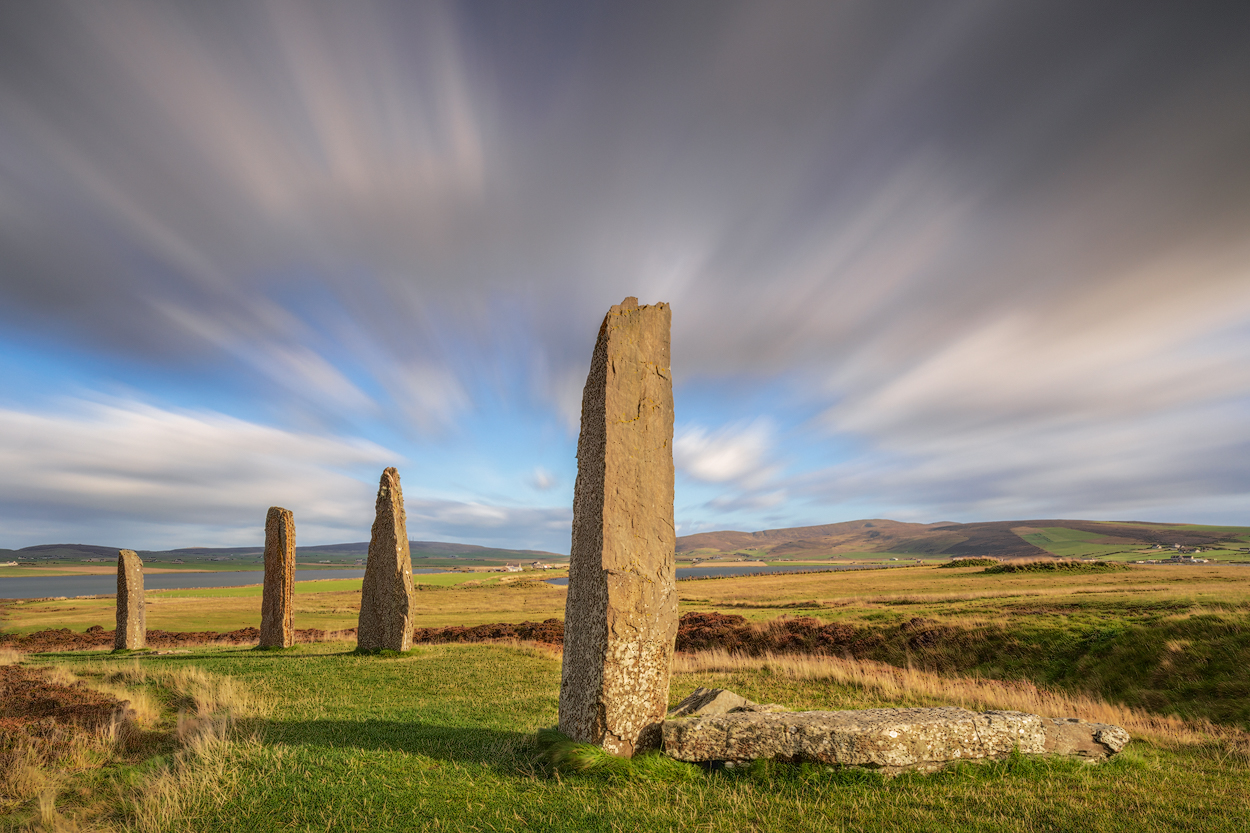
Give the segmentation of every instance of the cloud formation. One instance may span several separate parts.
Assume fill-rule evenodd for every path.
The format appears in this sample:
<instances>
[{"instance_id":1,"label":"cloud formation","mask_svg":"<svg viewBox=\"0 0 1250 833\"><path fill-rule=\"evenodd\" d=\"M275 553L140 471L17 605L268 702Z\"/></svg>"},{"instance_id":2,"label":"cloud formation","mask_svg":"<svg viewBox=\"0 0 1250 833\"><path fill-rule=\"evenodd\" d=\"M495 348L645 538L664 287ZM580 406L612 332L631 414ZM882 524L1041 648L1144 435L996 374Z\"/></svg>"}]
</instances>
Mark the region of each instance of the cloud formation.
<instances>
[{"instance_id":1,"label":"cloud formation","mask_svg":"<svg viewBox=\"0 0 1250 833\"><path fill-rule=\"evenodd\" d=\"M673 445L674 462L677 469L686 475L705 482L718 483L738 481L748 485L757 485L766 481L773 472L764 466L771 443L771 426L766 419L758 419L746 425L729 425L713 431L698 425L687 426L676 432Z\"/></svg>"},{"instance_id":2,"label":"cloud formation","mask_svg":"<svg viewBox=\"0 0 1250 833\"><path fill-rule=\"evenodd\" d=\"M466 532L563 523L548 504L567 502L582 382L602 313L626 295L671 303L679 420L686 428L675 446L690 524L744 527L847 519L860 510L923 519L1017 517L1047 508L1160 516L1202 511L1245 524L1246 482L1232 464L1250 441L1250 233L1248 6L1207 3L1149 5L1057 0L1005 4L856 2L531 5L282 2L198 5L112 0L89 4L49 1L0 6L0 351L51 356L96 377L90 391L130 386L148 403L175 399L212 431L222 418L280 426L289 458L327 475L318 505L333 522L340 449L393 448L421 463L452 451L487 455L536 493L523 499L450 463L430 473L430 528ZM85 512L135 512L175 492L210 497L156 469L77 471L45 445L70 489L39 487L20 510L49 515L73 493ZM84 452L122 418L104 408L59 427ZM729 401L750 385L788 390L785 399L741 413ZM15 393L1 402L18 414L39 410ZM17 469L0 488L19 492Z\"/></svg>"},{"instance_id":3,"label":"cloud formation","mask_svg":"<svg viewBox=\"0 0 1250 833\"><path fill-rule=\"evenodd\" d=\"M8 519L5 531L14 545L49 541L48 536L106 534L118 537L120 546L172 547L197 545L187 537L197 535L231 544L254 543L263 531L264 511L272 504L293 510L300 535L311 543L367 540L372 522L377 475L387 465L412 473L406 502L411 536L440 539L462 535L501 541L548 541L552 525L568 527L570 512L563 508L531 508L422 497L419 472L394 452L357 438L289 431L210 412L172 411L134 402L61 401L57 412L0 411L0 508Z\"/></svg>"}]
</instances>

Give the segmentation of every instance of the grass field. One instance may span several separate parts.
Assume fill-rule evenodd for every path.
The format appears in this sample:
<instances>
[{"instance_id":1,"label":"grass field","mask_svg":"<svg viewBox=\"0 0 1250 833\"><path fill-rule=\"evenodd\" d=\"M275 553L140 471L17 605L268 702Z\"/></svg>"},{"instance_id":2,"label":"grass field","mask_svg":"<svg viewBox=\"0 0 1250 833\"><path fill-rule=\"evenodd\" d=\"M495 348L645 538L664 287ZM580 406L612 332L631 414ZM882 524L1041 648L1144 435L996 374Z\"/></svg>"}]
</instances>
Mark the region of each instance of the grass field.
<instances>
[{"instance_id":1,"label":"grass field","mask_svg":"<svg viewBox=\"0 0 1250 833\"><path fill-rule=\"evenodd\" d=\"M1113 572L986 573L984 567L939 568L933 563L889 570L763 576L679 582L680 610L734 613L767 628L798 617L845 627L854 637L854 659L688 655L678 661L671 698L674 702L697 685L726 686L755 700L805 708L956 704L1070 712L1125 721L1140 737L1111 765L1089 767L1065 761L1022 760L886 781L869 774L776 765L727 774L677 767L659 780L647 771L595 775L555 772L542 762L533 732L555 723L560 661L553 652L535 648L477 645L427 646L401 657L353 657L347 644L324 643L273 653L223 647L129 659L159 679L191 666L237 684L267 709L229 743L159 746L149 762L123 760L61 775L60 812L98 815L93 824L156 830L900 830L905 831L1250 830L1250 621L1250 566L1133 566ZM531 575L453 573L419 577L417 627L562 618L566 590ZM148 592L148 626L168 630L231 630L259 623L260 587ZM3 604L4 632L113 625L112 599ZM359 579L297 583L295 627L342 628L357 624ZM34 656L27 662L65 664L88 679L103 679L118 661L99 653ZM166 730L176 735L178 698L148 684ZM0 830L24 829L39 813L33 797L0 824ZM1181 719L1216 722L1207 729L1177 729Z\"/></svg>"},{"instance_id":2,"label":"grass field","mask_svg":"<svg viewBox=\"0 0 1250 833\"><path fill-rule=\"evenodd\" d=\"M1250 821L1250 782L1246 756L1233 743L1188 736L1138 738L1111 764L1092 766L1064 760L1028 759L961 766L936 775L905 775L894 779L821 767L760 764L746 770L709 773L691 765L676 765L657 774L641 767L601 775L554 772L541 761L534 732L555 723L560 660L548 651L500 646L437 646L394 657L355 657L349 645L321 644L273 654L240 649L206 649L138 661L157 679L189 666L236 682L267 714L244 724L258 739L200 744L143 766L128 764L68 777L57 794L55 811L70 820L79 813L94 813L94 825L154 830L235 831L304 830L802 831L813 830L982 831L1242 831ZM849 708L933 703L924 692L891 694L818 676L800 678L767 667L677 673L670 698L674 702L697 685L727 686L759 701L781 701L798 708ZM37 658L36 662L64 664L89 679L107 677L114 661L63 655ZM11 831L37 818L37 808L29 801L0 824Z\"/></svg>"},{"instance_id":3,"label":"grass field","mask_svg":"<svg viewBox=\"0 0 1250 833\"><path fill-rule=\"evenodd\" d=\"M417 575L418 612L413 621L421 627L451 624L478 624L563 616L565 590L534 579L519 580L508 574L443 573ZM147 591L145 597L148 628L173 631L229 631L259 625L262 588L257 585L245 587ZM23 633L64 626L81 631L96 624L111 630L115 620L115 601L111 598L30 602L0 602L0 622L6 632ZM302 582L295 583L295 627L331 630L356 627L359 611L361 578Z\"/></svg>"},{"instance_id":4,"label":"grass field","mask_svg":"<svg viewBox=\"0 0 1250 833\"><path fill-rule=\"evenodd\" d=\"M1222 565L1134 566L1112 573L986 573L983 568L904 567L890 570L761 576L678 582L681 612L732 612L760 624L786 615L845 625L854 636L856 657L947 673L971 674L994 679L1029 680L1163 713L1206 718L1250 728L1250 567ZM416 627L535 621L563 617L565 588L540 582L533 574L420 576ZM148 592L148 628L175 631L228 631L260 623L260 587ZM3 604L0 609L4 631L16 633L63 627L81 631L95 624L111 630L115 616L111 598ZM359 580L297 583L295 627L335 630L356 626L359 608Z\"/></svg>"}]
</instances>

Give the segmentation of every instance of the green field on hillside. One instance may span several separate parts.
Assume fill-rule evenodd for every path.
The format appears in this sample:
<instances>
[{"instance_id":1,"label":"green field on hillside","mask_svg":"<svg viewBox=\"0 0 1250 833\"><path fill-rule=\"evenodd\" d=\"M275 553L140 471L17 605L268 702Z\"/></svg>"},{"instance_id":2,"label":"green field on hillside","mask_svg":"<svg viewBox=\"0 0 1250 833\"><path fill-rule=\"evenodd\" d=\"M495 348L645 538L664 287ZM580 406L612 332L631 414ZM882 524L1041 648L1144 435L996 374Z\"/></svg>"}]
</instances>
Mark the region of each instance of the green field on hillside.
<instances>
[{"instance_id":1,"label":"green field on hillside","mask_svg":"<svg viewBox=\"0 0 1250 833\"><path fill-rule=\"evenodd\" d=\"M1064 557L1105 557L1112 554L1136 552L1145 548L1139 542L1125 543L1099 543L1098 538L1105 537L1095 533L1061 527L1046 527L1035 533L1023 534L1017 533L1026 541L1054 555Z\"/></svg>"}]
</instances>

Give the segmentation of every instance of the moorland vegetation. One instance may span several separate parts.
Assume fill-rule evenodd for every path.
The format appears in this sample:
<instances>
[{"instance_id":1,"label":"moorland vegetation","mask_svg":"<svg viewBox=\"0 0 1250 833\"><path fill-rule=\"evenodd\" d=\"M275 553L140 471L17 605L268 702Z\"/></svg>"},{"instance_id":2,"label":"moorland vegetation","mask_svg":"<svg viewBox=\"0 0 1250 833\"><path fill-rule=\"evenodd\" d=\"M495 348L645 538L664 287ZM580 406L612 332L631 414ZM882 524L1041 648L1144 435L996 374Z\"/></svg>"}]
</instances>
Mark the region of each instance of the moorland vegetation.
<instances>
[{"instance_id":1,"label":"moorland vegetation","mask_svg":"<svg viewBox=\"0 0 1250 833\"><path fill-rule=\"evenodd\" d=\"M765 763L736 771L553 754L538 732L554 725L559 679L559 646L516 640L518 623L561 619L565 590L529 574L483 578L466 574L420 577L418 628L512 625L487 644L424 644L399 656L355 656L350 642L322 641L266 653L230 644L170 647L119 658L103 651L18 655L12 647L33 630L111 628L111 599L5 603L3 610L8 661L139 705L132 729L83 726L80 740L42 749L10 743L20 777L5 783L2 829L47 829L344 830L896 829L901 830L1243 830L1250 812L1250 567L1213 565L1131 566L1112 571L940 569L935 565L855 572L760 576L678 583L684 625L670 698L674 703L698 685L730 688L752 699L810 709L944 704L1015 709L1120 723L1136 738L1113 762L1098 766L1048 759L961 766L938 775L882 778L867 772ZM258 588L148 592L149 626L223 632L256 626L260 601ZM355 626L359 579L298 585L295 624L332 632Z\"/></svg>"}]
</instances>

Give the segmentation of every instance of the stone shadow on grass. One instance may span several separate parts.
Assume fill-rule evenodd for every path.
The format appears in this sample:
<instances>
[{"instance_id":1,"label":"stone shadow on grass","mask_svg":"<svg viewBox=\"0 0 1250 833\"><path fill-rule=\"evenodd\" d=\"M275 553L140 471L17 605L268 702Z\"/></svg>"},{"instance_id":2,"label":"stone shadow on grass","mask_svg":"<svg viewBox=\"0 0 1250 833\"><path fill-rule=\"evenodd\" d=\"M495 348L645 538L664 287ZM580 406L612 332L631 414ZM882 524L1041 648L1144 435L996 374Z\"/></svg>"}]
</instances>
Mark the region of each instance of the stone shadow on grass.
<instances>
[{"instance_id":1,"label":"stone shadow on grass","mask_svg":"<svg viewBox=\"0 0 1250 833\"><path fill-rule=\"evenodd\" d=\"M355 721L337 720L268 720L263 724L263 738L266 743L281 743L294 746L372 750L393 750L452 762L485 764L502 771L514 772L529 768L540 750L535 734L482 727L451 726L384 719Z\"/></svg>"}]
</instances>

